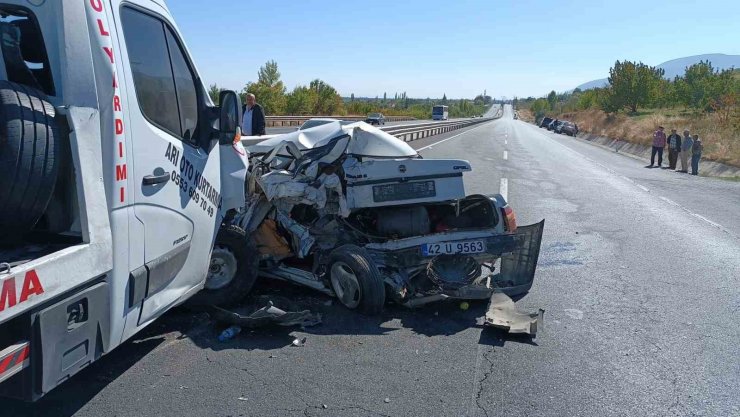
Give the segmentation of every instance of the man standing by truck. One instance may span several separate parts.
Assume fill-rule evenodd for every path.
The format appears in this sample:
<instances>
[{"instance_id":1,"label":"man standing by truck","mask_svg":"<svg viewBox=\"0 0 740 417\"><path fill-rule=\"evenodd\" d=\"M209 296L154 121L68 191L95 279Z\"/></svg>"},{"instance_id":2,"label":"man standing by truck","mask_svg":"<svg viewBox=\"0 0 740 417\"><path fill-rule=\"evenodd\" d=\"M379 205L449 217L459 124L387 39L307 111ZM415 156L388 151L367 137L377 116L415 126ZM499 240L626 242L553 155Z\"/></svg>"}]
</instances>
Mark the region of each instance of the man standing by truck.
<instances>
[{"instance_id":1,"label":"man standing by truck","mask_svg":"<svg viewBox=\"0 0 740 417\"><path fill-rule=\"evenodd\" d=\"M266 124L264 111L261 105L257 104L255 95L249 92L246 97L246 104L244 107L244 112L242 122L242 134L249 136L259 136L265 134L265 128Z\"/></svg>"}]
</instances>

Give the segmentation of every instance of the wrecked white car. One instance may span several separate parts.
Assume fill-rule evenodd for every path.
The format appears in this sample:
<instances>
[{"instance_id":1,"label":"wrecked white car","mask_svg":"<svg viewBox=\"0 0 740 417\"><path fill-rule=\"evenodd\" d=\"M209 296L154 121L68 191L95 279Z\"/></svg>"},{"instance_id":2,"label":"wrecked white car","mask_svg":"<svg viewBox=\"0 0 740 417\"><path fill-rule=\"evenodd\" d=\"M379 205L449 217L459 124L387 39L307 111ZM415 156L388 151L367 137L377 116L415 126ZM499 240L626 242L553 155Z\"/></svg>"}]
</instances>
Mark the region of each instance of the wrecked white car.
<instances>
[{"instance_id":1,"label":"wrecked white car","mask_svg":"<svg viewBox=\"0 0 740 417\"><path fill-rule=\"evenodd\" d=\"M309 129L275 137L249 147L250 168L247 184L247 205L243 212L233 214L228 221L244 230L253 240L259 255L261 276L291 281L337 297L344 306L370 314L380 313L387 299L410 307L445 299L488 299L495 293L517 295L526 293L531 287L538 257L544 222L517 228L514 214L501 195L464 195L463 173L471 170L470 164L463 160L424 159L406 143L366 123L337 121ZM220 265L234 264L228 260L220 260L214 253L215 262Z\"/></svg>"}]
</instances>

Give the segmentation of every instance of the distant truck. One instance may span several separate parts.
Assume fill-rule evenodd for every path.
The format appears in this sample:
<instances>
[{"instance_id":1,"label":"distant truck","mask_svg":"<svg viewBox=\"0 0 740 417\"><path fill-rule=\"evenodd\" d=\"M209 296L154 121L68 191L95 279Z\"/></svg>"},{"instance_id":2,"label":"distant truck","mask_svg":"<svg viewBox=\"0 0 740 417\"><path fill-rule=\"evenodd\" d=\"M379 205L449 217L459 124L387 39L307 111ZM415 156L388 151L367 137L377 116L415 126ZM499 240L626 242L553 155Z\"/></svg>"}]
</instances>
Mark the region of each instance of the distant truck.
<instances>
[{"instance_id":1,"label":"distant truck","mask_svg":"<svg viewBox=\"0 0 740 417\"><path fill-rule=\"evenodd\" d=\"M448 110L448 106L444 105L437 105L432 107L432 119L435 120L448 120L449 116Z\"/></svg>"},{"instance_id":2,"label":"distant truck","mask_svg":"<svg viewBox=\"0 0 740 417\"><path fill-rule=\"evenodd\" d=\"M240 138L240 102L234 91L221 91L219 108L212 104L168 9L161 0L92 0L34 1L8 0L0 4L0 132L0 396L35 400L116 347L170 309L188 299L209 305L234 301L248 292L257 275L245 260L248 242L238 228L221 228L224 219L245 204L244 184L248 163ZM240 260L239 270L228 271Z\"/></svg>"}]
</instances>

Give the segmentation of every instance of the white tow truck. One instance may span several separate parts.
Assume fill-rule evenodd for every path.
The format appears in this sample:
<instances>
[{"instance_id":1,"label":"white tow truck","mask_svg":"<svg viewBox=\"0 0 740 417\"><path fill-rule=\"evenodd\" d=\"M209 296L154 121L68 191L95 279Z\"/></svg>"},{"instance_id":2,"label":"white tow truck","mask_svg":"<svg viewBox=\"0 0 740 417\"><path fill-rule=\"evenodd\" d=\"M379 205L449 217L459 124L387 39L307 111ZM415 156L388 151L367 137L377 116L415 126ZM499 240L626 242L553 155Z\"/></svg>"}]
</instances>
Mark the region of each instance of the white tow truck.
<instances>
[{"instance_id":1,"label":"white tow truck","mask_svg":"<svg viewBox=\"0 0 740 417\"><path fill-rule=\"evenodd\" d=\"M240 105L238 96L232 91L221 92L219 108L212 104L171 15L162 0L67 0L47 1L0 1L0 286L0 396L36 400L86 366L124 342L169 309L189 299L211 304L233 301L248 292L256 276L245 259L248 239L238 239L238 230L219 231L224 220L245 202L246 152L239 141ZM240 271L228 271L229 280L223 279L225 265L210 263L211 253L217 249L221 259L238 259Z\"/></svg>"}]
</instances>

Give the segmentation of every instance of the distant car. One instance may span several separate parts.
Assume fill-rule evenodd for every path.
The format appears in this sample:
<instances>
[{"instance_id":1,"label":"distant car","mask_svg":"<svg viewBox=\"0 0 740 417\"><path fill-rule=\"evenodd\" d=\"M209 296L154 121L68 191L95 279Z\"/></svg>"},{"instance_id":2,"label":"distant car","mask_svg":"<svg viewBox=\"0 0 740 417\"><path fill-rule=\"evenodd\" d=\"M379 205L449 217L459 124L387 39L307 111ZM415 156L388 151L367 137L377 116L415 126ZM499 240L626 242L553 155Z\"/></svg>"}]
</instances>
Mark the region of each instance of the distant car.
<instances>
[{"instance_id":1,"label":"distant car","mask_svg":"<svg viewBox=\"0 0 740 417\"><path fill-rule=\"evenodd\" d=\"M570 136L574 136L578 133L578 129L577 125L571 122L564 122L558 127L556 131L557 133L566 134Z\"/></svg>"},{"instance_id":2,"label":"distant car","mask_svg":"<svg viewBox=\"0 0 740 417\"><path fill-rule=\"evenodd\" d=\"M552 118L548 117L544 117L541 121L539 127L542 128L547 128L549 125L553 120Z\"/></svg>"},{"instance_id":3,"label":"distant car","mask_svg":"<svg viewBox=\"0 0 740 417\"><path fill-rule=\"evenodd\" d=\"M297 130L304 130L333 122L339 121L338 119L330 118L312 118L303 123Z\"/></svg>"},{"instance_id":4,"label":"distant car","mask_svg":"<svg viewBox=\"0 0 740 417\"><path fill-rule=\"evenodd\" d=\"M383 125L385 124L385 120L384 116L380 113L370 113L365 120L366 123L373 125Z\"/></svg>"}]
</instances>

